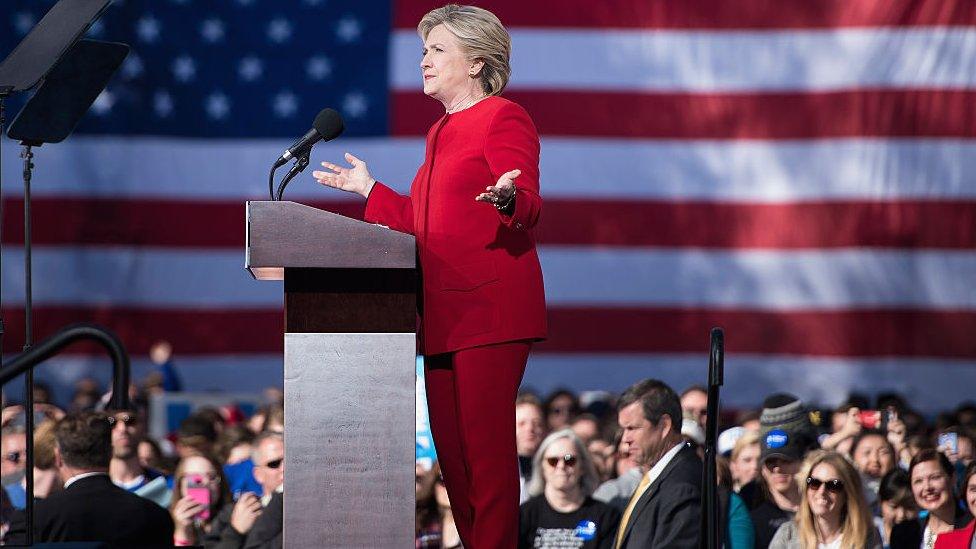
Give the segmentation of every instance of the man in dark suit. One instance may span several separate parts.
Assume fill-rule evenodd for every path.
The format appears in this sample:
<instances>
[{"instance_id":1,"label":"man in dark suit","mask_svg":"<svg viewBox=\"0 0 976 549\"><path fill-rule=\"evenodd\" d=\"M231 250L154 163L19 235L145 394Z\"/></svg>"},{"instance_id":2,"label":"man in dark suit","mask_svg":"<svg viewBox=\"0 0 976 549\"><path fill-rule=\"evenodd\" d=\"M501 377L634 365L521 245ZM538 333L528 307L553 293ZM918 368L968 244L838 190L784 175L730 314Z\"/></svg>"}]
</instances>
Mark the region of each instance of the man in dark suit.
<instances>
[{"instance_id":1,"label":"man in dark suit","mask_svg":"<svg viewBox=\"0 0 976 549\"><path fill-rule=\"evenodd\" d=\"M114 485L107 473L112 455L112 416L97 412L81 412L67 415L59 422L55 430L55 462L64 485L64 490L36 503L33 529L35 542L104 542L113 547L172 547L174 525L169 513L158 505ZM8 543L26 544L26 518L21 514L15 517L8 536Z\"/></svg>"},{"instance_id":2,"label":"man in dark suit","mask_svg":"<svg viewBox=\"0 0 976 549\"><path fill-rule=\"evenodd\" d=\"M700 519L702 464L695 451L686 444L681 434L682 410L678 396L670 387L658 380L648 379L635 384L622 395L619 404L618 421L623 431L621 446L643 469L644 475L626 507L618 531L615 544L616 549L681 548L698 548L700 536Z\"/></svg>"}]
</instances>

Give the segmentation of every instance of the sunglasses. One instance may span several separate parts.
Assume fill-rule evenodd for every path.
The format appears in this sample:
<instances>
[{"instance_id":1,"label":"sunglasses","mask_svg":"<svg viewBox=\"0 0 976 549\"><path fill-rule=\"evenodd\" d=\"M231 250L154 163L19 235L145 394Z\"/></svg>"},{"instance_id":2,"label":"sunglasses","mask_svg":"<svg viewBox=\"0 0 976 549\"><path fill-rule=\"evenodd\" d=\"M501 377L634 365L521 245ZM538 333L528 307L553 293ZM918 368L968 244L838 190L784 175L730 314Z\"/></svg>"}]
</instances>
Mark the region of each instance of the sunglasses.
<instances>
[{"instance_id":1,"label":"sunglasses","mask_svg":"<svg viewBox=\"0 0 976 549\"><path fill-rule=\"evenodd\" d=\"M577 457L570 454L566 454L566 455L554 457L549 457L545 458L545 462L551 467L555 468L560 461L562 461L566 467L573 467L577 462Z\"/></svg>"},{"instance_id":2,"label":"sunglasses","mask_svg":"<svg viewBox=\"0 0 976 549\"><path fill-rule=\"evenodd\" d=\"M273 460L266 463L265 466L266 467L270 469L277 469L281 466L283 462L283 458L278 458L280 459Z\"/></svg>"},{"instance_id":3,"label":"sunglasses","mask_svg":"<svg viewBox=\"0 0 976 549\"><path fill-rule=\"evenodd\" d=\"M806 480L807 488L814 491L819 490L820 486L825 486L827 491L834 493L839 493L843 490L844 484L841 479L822 480L812 477L808 477Z\"/></svg>"},{"instance_id":4,"label":"sunglasses","mask_svg":"<svg viewBox=\"0 0 976 549\"><path fill-rule=\"evenodd\" d=\"M114 426L117 422L121 422L128 426L133 425L137 423L137 416L130 414L124 414L126 413L107 417L107 419L110 425Z\"/></svg>"}]
</instances>

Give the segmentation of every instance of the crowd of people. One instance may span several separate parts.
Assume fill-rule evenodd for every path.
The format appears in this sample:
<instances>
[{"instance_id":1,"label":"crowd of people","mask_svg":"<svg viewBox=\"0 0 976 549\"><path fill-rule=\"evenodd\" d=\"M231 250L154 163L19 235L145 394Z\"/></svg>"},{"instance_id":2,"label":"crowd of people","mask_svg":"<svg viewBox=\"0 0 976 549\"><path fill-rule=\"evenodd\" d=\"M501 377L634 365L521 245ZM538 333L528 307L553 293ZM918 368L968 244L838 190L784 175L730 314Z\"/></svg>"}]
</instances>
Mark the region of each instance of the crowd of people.
<instances>
[{"instance_id":1,"label":"crowd of people","mask_svg":"<svg viewBox=\"0 0 976 549\"><path fill-rule=\"evenodd\" d=\"M52 404L48 389L40 383L34 390L33 477L34 513L32 542L101 541L119 547L155 547L194 546L225 549L281 547L284 491L284 410L280 390L267 391L269 403L247 418L237 409L199 407L183 420L176 432L157 440L147 435L148 409L145 393L160 389L160 376L154 375L140 388L132 387L129 410L106 409L107 400L94 380L80 380L72 400L63 409ZM0 472L0 538L4 544L25 544L28 540L25 508L27 495L26 420L24 406L12 405L3 407Z\"/></svg>"},{"instance_id":2,"label":"crowd of people","mask_svg":"<svg viewBox=\"0 0 976 549\"><path fill-rule=\"evenodd\" d=\"M879 395L872 403L866 396L853 395L839 408L821 409L788 394L772 394L756 410L742 410L719 417L718 462L719 538L725 548L971 548L976 510L976 464L973 459L976 405L966 404L928 420L896 394ZM659 381L645 379L618 397L604 393L585 393L582 398L564 389L544 397L523 391L516 402L516 436L522 485L519 548L698 547L700 536L701 475L708 396L704 387L689 387L680 395ZM434 467L417 466L417 549L461 546L451 519L450 504Z\"/></svg>"},{"instance_id":3,"label":"crowd of people","mask_svg":"<svg viewBox=\"0 0 976 549\"><path fill-rule=\"evenodd\" d=\"M721 543L728 548L970 548L976 510L976 464L974 460L976 406L969 404L927 420L896 395L881 395L872 402L857 394L835 409L819 409L787 394L772 394L756 409L723 414L717 445ZM145 393L162 389L157 375L132 392L130 410L107 410L101 388L91 380L79 381L73 398L63 408L55 405L43 384L35 388L33 489L35 499L34 542L97 539L138 546L185 545L226 548L281 547L284 480L284 409L280 392L270 391L268 404L249 417L236 410L199 407L170 435L159 440L148 437ZM700 508L707 392L694 386L679 394L660 381L644 379L619 396L558 390L543 398L531 392L521 392L515 404L515 428L521 487L519 548L697 547L701 535ZM22 405L8 405L0 417L0 531L6 544L26 542L26 416ZM439 465L418 461L416 475L416 548L461 547Z\"/></svg>"}]
</instances>

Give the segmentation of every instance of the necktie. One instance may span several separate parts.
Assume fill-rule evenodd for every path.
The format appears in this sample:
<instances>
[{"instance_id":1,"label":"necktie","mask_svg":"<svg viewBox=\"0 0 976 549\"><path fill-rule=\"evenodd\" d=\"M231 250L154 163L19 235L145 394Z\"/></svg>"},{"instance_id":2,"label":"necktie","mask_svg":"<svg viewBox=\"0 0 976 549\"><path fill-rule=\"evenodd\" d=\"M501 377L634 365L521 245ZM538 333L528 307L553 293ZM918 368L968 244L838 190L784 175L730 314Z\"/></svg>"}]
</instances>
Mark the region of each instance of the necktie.
<instances>
[{"instance_id":1,"label":"necktie","mask_svg":"<svg viewBox=\"0 0 976 549\"><path fill-rule=\"evenodd\" d=\"M637 502L646 490L650 483L650 479L648 474L644 474L641 481L637 487L629 502L621 519L616 539L615 549L619 549L621 547L625 532L629 523L630 518Z\"/></svg>"}]
</instances>

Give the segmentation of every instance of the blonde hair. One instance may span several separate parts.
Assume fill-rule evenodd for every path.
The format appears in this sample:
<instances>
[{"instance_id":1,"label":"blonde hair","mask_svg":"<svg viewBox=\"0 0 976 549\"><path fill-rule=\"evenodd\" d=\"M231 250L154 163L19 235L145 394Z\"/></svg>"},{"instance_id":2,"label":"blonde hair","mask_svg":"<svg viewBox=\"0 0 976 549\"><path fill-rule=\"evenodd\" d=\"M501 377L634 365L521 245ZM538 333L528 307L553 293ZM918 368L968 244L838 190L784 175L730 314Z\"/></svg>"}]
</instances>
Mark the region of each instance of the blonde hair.
<instances>
[{"instance_id":1,"label":"blonde hair","mask_svg":"<svg viewBox=\"0 0 976 549\"><path fill-rule=\"evenodd\" d=\"M874 527L870 512L864 499L862 485L859 474L846 458L838 453L819 450L810 453L804 462L798 480L803 490L800 507L795 519L798 526L801 549L817 549L818 541L814 517L808 501L808 493L806 481L816 466L825 463L832 466L838 472L838 478L842 481L845 501L841 516L841 548L862 548L869 538L869 529Z\"/></svg>"},{"instance_id":2,"label":"blonde hair","mask_svg":"<svg viewBox=\"0 0 976 549\"><path fill-rule=\"evenodd\" d=\"M754 445L759 445L761 440L759 432L752 430L747 430L737 439L730 456L730 461L737 461L742 452L748 447Z\"/></svg>"},{"instance_id":3,"label":"blonde hair","mask_svg":"<svg viewBox=\"0 0 976 549\"><path fill-rule=\"evenodd\" d=\"M506 88L510 75L511 37L496 15L487 10L473 6L463 6L455 4L449 4L426 13L418 25L417 32L424 41L435 26L442 25L458 39L463 50L471 61L482 61L484 64L479 74L482 87L486 95L498 95Z\"/></svg>"}]
</instances>

